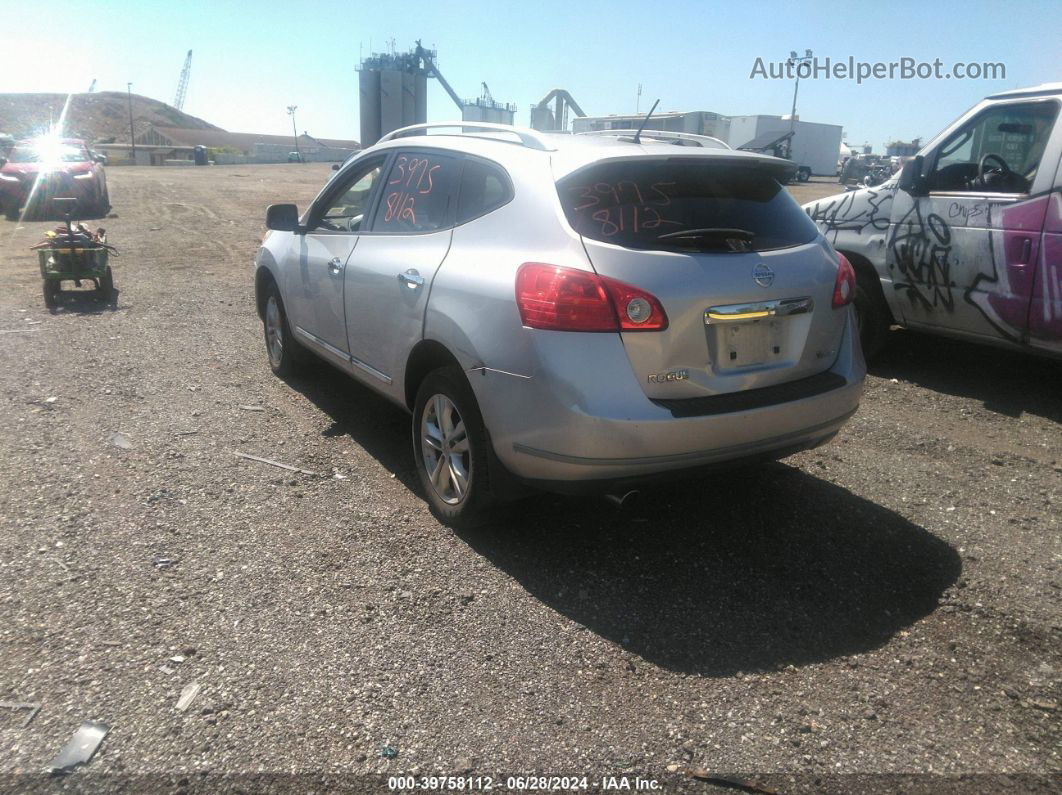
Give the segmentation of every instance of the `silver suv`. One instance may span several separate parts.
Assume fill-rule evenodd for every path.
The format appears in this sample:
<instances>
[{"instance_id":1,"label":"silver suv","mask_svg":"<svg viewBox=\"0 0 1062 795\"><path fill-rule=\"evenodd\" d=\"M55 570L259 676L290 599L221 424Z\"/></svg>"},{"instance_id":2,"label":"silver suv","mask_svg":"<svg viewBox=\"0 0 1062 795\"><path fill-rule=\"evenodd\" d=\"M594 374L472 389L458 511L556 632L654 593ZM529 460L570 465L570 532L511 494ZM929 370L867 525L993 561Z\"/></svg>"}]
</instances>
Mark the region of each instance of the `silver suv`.
<instances>
[{"instance_id":1,"label":"silver suv","mask_svg":"<svg viewBox=\"0 0 1062 795\"><path fill-rule=\"evenodd\" d=\"M388 135L337 171L301 218L294 204L272 205L267 215L268 234L256 256L256 294L271 368L285 377L311 352L411 412L414 456L424 492L434 513L447 524L465 524L497 497L528 486L561 492L620 491L649 478L740 459L777 458L827 442L857 409L866 373L851 308L856 276L781 185L793 167L788 161L730 149L713 138L656 132L572 136L468 122L403 128Z\"/></svg>"}]
</instances>

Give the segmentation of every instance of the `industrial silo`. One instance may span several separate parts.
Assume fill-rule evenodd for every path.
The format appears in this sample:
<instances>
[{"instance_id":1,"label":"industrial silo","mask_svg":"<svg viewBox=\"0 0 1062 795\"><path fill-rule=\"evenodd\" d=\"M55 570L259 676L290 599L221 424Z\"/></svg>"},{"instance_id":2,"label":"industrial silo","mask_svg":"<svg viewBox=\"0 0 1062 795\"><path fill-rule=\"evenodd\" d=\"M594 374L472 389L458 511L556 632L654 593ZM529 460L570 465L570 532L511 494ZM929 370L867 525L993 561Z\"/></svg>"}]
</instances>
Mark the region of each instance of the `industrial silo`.
<instances>
[{"instance_id":1,"label":"industrial silo","mask_svg":"<svg viewBox=\"0 0 1062 795\"><path fill-rule=\"evenodd\" d=\"M420 52L414 51L409 53L375 53L363 60L357 68L360 73L360 102L362 146L370 146L387 133L399 128L427 121L427 74L421 63Z\"/></svg>"},{"instance_id":2,"label":"industrial silo","mask_svg":"<svg viewBox=\"0 0 1062 795\"><path fill-rule=\"evenodd\" d=\"M380 125L380 71L359 67L360 121L361 136L360 140L362 147L368 147L375 143L382 135Z\"/></svg>"}]
</instances>

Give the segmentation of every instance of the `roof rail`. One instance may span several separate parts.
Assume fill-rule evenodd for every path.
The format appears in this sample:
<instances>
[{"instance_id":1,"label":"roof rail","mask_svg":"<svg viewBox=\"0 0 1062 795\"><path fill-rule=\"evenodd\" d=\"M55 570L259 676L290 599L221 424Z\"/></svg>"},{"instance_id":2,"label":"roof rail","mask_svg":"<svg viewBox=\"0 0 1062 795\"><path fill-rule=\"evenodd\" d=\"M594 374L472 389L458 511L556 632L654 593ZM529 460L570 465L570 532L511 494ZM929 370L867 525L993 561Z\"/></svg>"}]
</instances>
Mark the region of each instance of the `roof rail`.
<instances>
[{"instance_id":1,"label":"roof rail","mask_svg":"<svg viewBox=\"0 0 1062 795\"><path fill-rule=\"evenodd\" d=\"M486 132L513 135L518 140L511 142L533 149L544 151L553 151L556 147L552 146L546 139L534 130L496 123L464 121L448 122L415 124L392 131L380 138L379 142L387 141L418 134L426 134L428 130L443 128L460 128L460 132L452 134L460 135L479 132Z\"/></svg>"},{"instance_id":2,"label":"roof rail","mask_svg":"<svg viewBox=\"0 0 1062 795\"><path fill-rule=\"evenodd\" d=\"M641 132L641 137L660 140L683 141L702 147L733 149L729 145L720 139L714 137L688 133L646 129ZM578 135L612 137L621 138L627 136L633 140L634 129L613 129L609 130L585 131L576 134Z\"/></svg>"}]
</instances>

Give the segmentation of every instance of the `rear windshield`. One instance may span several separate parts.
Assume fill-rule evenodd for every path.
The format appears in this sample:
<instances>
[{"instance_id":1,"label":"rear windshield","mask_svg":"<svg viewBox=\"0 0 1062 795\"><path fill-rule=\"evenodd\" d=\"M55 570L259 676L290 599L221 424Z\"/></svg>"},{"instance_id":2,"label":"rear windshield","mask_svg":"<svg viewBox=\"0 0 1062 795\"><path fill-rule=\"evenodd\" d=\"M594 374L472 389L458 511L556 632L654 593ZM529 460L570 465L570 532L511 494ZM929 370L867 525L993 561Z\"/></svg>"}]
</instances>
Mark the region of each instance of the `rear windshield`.
<instances>
[{"instance_id":1,"label":"rear windshield","mask_svg":"<svg viewBox=\"0 0 1062 795\"><path fill-rule=\"evenodd\" d=\"M607 163L580 171L558 182L558 190L569 224L583 237L637 249L728 252L762 251L804 244L816 239L817 227L774 177L755 168L671 159L667 161Z\"/></svg>"}]
</instances>

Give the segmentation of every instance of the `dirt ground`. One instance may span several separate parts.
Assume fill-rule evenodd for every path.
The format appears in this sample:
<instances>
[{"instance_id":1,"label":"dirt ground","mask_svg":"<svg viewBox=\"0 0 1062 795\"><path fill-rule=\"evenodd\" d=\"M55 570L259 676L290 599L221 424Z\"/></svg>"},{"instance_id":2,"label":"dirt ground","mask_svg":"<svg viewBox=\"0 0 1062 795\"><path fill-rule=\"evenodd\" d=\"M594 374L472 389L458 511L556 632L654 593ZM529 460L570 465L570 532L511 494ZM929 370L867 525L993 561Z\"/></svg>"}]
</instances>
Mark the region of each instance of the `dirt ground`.
<instances>
[{"instance_id":1,"label":"dirt ground","mask_svg":"<svg viewBox=\"0 0 1062 795\"><path fill-rule=\"evenodd\" d=\"M327 367L288 384L271 376L252 299L252 260L271 201L308 202L328 176L328 166L294 165L184 169L112 168L108 173L115 217L102 221L122 255L114 261L117 304L104 307L87 295L69 296L55 315L44 310L33 244L51 224L0 222L0 446L0 701L41 705L27 726L25 709L0 707L0 790L45 787L42 770L85 720L102 720L111 730L94 760L72 778L85 788L154 789L165 774L176 788L255 774L305 790L312 775L334 787L386 789L383 774L574 775L601 789L604 776L642 776L673 789L714 790L685 772L734 773L784 791L1049 790L1060 782L1059 686L1062 655L1060 552L1062 369L1057 363L901 332L871 368L862 409L831 445L764 467L651 489L628 511L600 500L541 496L502 512L485 529L457 534L437 524L416 492L406 415ZM802 201L836 192L836 184L820 180L793 189ZM298 474L239 458L238 451L325 474ZM186 711L175 708L182 689L196 682L202 689Z\"/></svg>"}]
</instances>

